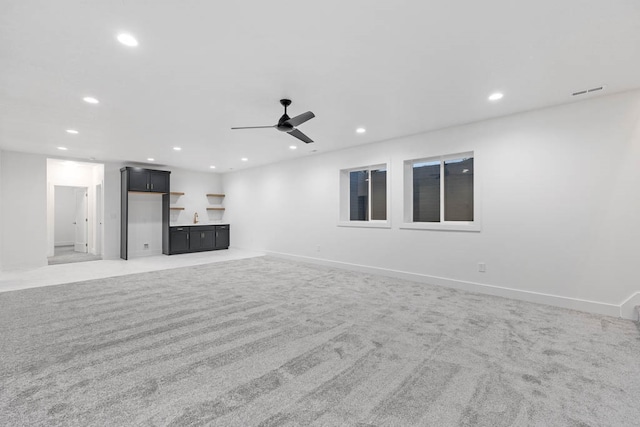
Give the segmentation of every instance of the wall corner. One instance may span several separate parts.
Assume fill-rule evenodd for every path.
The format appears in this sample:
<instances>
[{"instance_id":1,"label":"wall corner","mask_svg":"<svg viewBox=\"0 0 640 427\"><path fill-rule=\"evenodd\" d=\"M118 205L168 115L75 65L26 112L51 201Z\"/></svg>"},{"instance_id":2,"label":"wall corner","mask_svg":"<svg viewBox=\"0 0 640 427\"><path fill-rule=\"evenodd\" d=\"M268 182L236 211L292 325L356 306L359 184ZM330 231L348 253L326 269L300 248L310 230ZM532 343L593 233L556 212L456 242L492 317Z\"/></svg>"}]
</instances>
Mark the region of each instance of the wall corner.
<instances>
[{"instance_id":1,"label":"wall corner","mask_svg":"<svg viewBox=\"0 0 640 427\"><path fill-rule=\"evenodd\" d=\"M639 314L635 307L640 306L640 292L636 292L636 293L632 295L620 305L620 317L626 319L637 321L639 321Z\"/></svg>"}]
</instances>

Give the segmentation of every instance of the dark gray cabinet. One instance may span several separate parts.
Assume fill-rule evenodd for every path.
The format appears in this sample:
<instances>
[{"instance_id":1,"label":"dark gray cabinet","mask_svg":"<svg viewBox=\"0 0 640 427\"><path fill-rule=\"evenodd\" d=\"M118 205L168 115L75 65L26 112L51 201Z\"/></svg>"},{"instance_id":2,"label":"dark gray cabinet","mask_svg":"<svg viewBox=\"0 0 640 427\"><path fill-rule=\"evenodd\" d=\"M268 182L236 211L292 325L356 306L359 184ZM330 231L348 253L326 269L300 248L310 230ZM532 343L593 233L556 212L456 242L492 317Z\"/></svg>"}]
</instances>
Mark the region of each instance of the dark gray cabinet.
<instances>
[{"instance_id":1,"label":"dark gray cabinet","mask_svg":"<svg viewBox=\"0 0 640 427\"><path fill-rule=\"evenodd\" d=\"M215 226L195 226L190 228L190 250L193 251L207 250L211 250L215 249Z\"/></svg>"},{"instance_id":2,"label":"dark gray cabinet","mask_svg":"<svg viewBox=\"0 0 640 427\"><path fill-rule=\"evenodd\" d=\"M183 226L178 227L174 226L170 228L168 245L169 249L168 254L175 254L223 249L228 249L230 240L230 227L227 223L223 225Z\"/></svg>"},{"instance_id":3,"label":"dark gray cabinet","mask_svg":"<svg viewBox=\"0 0 640 427\"><path fill-rule=\"evenodd\" d=\"M169 217L168 213L169 209L169 203L168 194L170 186L170 171L165 171L146 169L135 167L124 167L120 169L121 175L121 215L120 256L123 259L128 259L129 196L129 192L139 192L154 193L162 197L163 222L162 229L163 254L168 245L169 237Z\"/></svg>"},{"instance_id":4,"label":"dark gray cabinet","mask_svg":"<svg viewBox=\"0 0 640 427\"><path fill-rule=\"evenodd\" d=\"M216 226L215 237L215 249L228 249L230 242L230 230L229 225L220 225Z\"/></svg>"},{"instance_id":5,"label":"dark gray cabinet","mask_svg":"<svg viewBox=\"0 0 640 427\"><path fill-rule=\"evenodd\" d=\"M169 235L170 245L170 253L182 253L189 252L190 248L190 238L189 227L171 227Z\"/></svg>"},{"instance_id":6,"label":"dark gray cabinet","mask_svg":"<svg viewBox=\"0 0 640 427\"><path fill-rule=\"evenodd\" d=\"M153 192L164 193L169 192L169 176L170 172L138 168L127 167L125 168L128 180L128 191Z\"/></svg>"}]
</instances>

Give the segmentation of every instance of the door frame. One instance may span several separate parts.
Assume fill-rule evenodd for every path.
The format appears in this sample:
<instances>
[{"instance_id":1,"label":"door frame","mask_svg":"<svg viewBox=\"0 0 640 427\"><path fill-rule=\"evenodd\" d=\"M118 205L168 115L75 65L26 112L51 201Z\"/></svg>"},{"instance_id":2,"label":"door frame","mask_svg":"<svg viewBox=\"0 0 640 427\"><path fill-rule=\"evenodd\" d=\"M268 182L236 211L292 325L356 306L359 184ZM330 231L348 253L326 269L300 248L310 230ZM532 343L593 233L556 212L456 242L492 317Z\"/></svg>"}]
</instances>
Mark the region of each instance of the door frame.
<instances>
[{"instance_id":1,"label":"door frame","mask_svg":"<svg viewBox=\"0 0 640 427\"><path fill-rule=\"evenodd\" d=\"M48 205L47 214L49 218L47 222L48 224L47 231L49 238L47 253L47 257L55 256L55 208L57 203L55 194L57 187L61 187L77 189L83 189L88 195L87 200L86 227L85 234L86 232L87 254L92 246L94 237L94 234L91 229L91 226L95 220L95 216L91 204L96 202L93 199L92 189L90 187L79 185L71 185L57 184L50 182L48 184ZM74 239L74 250L75 248L75 237Z\"/></svg>"},{"instance_id":2,"label":"door frame","mask_svg":"<svg viewBox=\"0 0 640 427\"><path fill-rule=\"evenodd\" d=\"M88 220L89 212L88 187L75 187L74 190L75 212L74 225L74 252L89 253L89 224ZM79 234L81 238L79 240Z\"/></svg>"},{"instance_id":3,"label":"door frame","mask_svg":"<svg viewBox=\"0 0 640 427\"><path fill-rule=\"evenodd\" d=\"M103 221L104 223L103 214L103 185L104 184L100 183L95 186L95 204L96 208L94 217L95 221L94 228L95 226L94 243L93 249L94 248L95 255L102 255L103 251Z\"/></svg>"}]
</instances>

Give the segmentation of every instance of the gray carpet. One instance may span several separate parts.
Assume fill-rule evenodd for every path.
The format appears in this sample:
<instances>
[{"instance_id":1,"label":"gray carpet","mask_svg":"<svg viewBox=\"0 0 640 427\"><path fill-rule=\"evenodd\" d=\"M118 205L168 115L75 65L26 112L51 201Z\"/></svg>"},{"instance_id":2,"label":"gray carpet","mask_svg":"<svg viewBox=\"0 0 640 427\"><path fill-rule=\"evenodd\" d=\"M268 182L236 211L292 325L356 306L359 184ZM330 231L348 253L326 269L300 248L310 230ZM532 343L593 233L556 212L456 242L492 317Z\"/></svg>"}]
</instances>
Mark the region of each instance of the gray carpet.
<instances>
[{"instance_id":1,"label":"gray carpet","mask_svg":"<svg viewBox=\"0 0 640 427\"><path fill-rule=\"evenodd\" d=\"M375 276L263 257L4 293L0 294L0 426L66 425L161 426L207 425L226 426L631 426L640 424L640 332L634 322Z\"/></svg>"},{"instance_id":2,"label":"gray carpet","mask_svg":"<svg viewBox=\"0 0 640 427\"><path fill-rule=\"evenodd\" d=\"M103 258L99 255L95 255L90 253L75 252L74 246L60 246L54 248L54 256L48 258L48 265L64 264L91 261L97 260L101 260Z\"/></svg>"}]
</instances>

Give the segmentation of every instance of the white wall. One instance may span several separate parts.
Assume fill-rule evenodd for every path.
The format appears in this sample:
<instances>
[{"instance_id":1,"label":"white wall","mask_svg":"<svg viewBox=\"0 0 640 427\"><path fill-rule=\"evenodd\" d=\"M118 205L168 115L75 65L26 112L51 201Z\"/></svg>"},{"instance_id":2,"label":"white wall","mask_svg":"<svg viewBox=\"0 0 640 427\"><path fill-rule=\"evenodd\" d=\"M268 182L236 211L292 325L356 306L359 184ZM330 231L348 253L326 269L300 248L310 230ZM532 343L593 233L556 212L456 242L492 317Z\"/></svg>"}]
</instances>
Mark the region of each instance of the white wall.
<instances>
[{"instance_id":1,"label":"white wall","mask_svg":"<svg viewBox=\"0 0 640 427\"><path fill-rule=\"evenodd\" d=\"M186 208L182 211L175 210L171 212L170 220L172 225L182 225L193 224L194 213L198 212L199 224L216 223L222 222L225 219L223 211L206 211L208 206L220 205L224 201L219 198L208 198L205 194L218 194L223 193L222 188L222 179L220 174L214 173L204 173L189 171L181 169L172 169L171 178L171 191L176 192L184 192L185 194L181 196L171 196L171 206L177 206Z\"/></svg>"},{"instance_id":2,"label":"white wall","mask_svg":"<svg viewBox=\"0 0 640 427\"><path fill-rule=\"evenodd\" d=\"M155 193L144 194L136 193L129 193L128 206L128 257L133 258L143 256L158 255L162 253L162 195Z\"/></svg>"},{"instance_id":3,"label":"white wall","mask_svg":"<svg viewBox=\"0 0 640 427\"><path fill-rule=\"evenodd\" d=\"M104 197L103 244L104 248L103 259L120 259L120 206L121 202L120 195L120 168L125 165L115 162L104 163L104 187L103 191Z\"/></svg>"},{"instance_id":4,"label":"white wall","mask_svg":"<svg viewBox=\"0 0 640 427\"><path fill-rule=\"evenodd\" d=\"M392 140L224 175L226 215L233 227L232 246L270 252L406 277L434 283L615 315L619 313L620 305L640 288L635 266L639 257L640 219L640 92L635 91ZM467 151L475 151L475 175L481 186L482 231L464 232L398 229L403 217L402 165L404 160ZM339 205L339 169L378 164L389 161L391 229L338 227ZM478 272L478 262L486 263L487 273Z\"/></svg>"},{"instance_id":5,"label":"white wall","mask_svg":"<svg viewBox=\"0 0 640 427\"><path fill-rule=\"evenodd\" d=\"M40 155L5 151L1 155L0 180L2 205L3 211L0 226L0 240L2 269L36 268L47 264L47 232L46 228L47 212L46 158Z\"/></svg>"},{"instance_id":6,"label":"white wall","mask_svg":"<svg viewBox=\"0 0 640 427\"><path fill-rule=\"evenodd\" d=\"M54 193L54 246L74 245L75 241L75 226L74 224L76 213L75 187L65 186L55 186Z\"/></svg>"},{"instance_id":7,"label":"white wall","mask_svg":"<svg viewBox=\"0 0 640 427\"><path fill-rule=\"evenodd\" d=\"M92 240L92 245L90 248L90 252L94 254L101 255L104 253L104 244L103 246L104 236L103 220L104 216L104 165L100 165L100 167L93 168L92 173L92 189L95 199L95 205L91 207L95 209L94 221L90 225L89 233L94 237Z\"/></svg>"},{"instance_id":8,"label":"white wall","mask_svg":"<svg viewBox=\"0 0 640 427\"><path fill-rule=\"evenodd\" d=\"M2 243L3 237L2 233L3 229L2 230L3 218L3 208L4 204L2 195L3 189L3 184L2 186L3 181L2 168L3 163L2 160L3 153L0 149L0 271L2 268L3 263L2 260L3 252L4 252Z\"/></svg>"}]
</instances>

